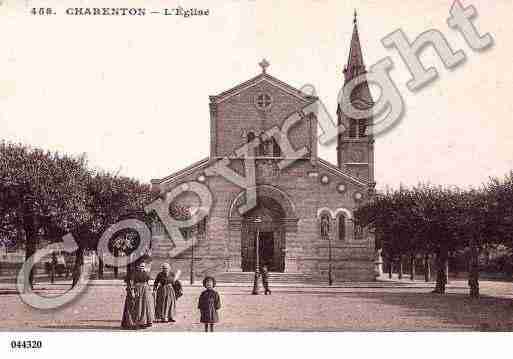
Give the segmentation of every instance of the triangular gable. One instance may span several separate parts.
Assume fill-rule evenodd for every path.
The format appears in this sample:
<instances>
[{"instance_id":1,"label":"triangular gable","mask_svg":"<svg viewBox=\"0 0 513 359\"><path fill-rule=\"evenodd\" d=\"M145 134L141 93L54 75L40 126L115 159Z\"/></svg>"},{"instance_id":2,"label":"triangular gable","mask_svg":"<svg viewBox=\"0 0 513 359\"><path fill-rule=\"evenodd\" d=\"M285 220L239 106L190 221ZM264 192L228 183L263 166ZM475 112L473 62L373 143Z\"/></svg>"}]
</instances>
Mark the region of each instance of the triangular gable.
<instances>
[{"instance_id":1,"label":"triangular gable","mask_svg":"<svg viewBox=\"0 0 513 359\"><path fill-rule=\"evenodd\" d=\"M300 90L295 88L284 82L266 73L262 73L257 76L234 87L219 94L214 96L210 96L211 102L220 103L240 93L245 90L262 82L265 81L272 85L277 87L289 94L298 98L304 101L310 101L318 98L317 97L306 94Z\"/></svg>"}]
</instances>

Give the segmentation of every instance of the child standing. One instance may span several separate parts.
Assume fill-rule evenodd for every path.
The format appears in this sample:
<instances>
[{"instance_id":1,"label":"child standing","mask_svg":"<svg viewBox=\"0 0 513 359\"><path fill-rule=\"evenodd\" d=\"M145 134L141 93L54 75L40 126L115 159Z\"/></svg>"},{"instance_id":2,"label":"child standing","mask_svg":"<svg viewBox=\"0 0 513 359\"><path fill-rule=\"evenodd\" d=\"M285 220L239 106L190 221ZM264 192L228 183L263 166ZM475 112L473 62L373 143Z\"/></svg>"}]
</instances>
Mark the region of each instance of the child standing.
<instances>
[{"instance_id":1,"label":"child standing","mask_svg":"<svg viewBox=\"0 0 513 359\"><path fill-rule=\"evenodd\" d=\"M198 304L198 308L201 313L201 323L204 323L205 332L209 332L207 331L213 332L214 324L219 321L219 317L217 311L221 308L221 304L219 294L213 289L216 285L215 278L208 276L203 279L203 285L206 289L202 292L199 298Z\"/></svg>"}]
</instances>

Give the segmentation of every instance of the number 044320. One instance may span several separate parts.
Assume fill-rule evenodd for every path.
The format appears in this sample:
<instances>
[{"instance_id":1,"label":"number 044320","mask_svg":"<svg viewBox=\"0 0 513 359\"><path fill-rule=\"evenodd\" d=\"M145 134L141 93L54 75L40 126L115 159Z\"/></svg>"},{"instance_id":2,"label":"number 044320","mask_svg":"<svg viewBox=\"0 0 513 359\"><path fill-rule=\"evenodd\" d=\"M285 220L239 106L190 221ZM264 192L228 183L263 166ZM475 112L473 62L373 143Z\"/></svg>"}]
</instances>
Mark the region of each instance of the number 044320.
<instances>
[{"instance_id":1,"label":"number 044320","mask_svg":"<svg viewBox=\"0 0 513 359\"><path fill-rule=\"evenodd\" d=\"M38 340L12 340L10 343L12 349L37 349L42 348L42 341Z\"/></svg>"}]
</instances>

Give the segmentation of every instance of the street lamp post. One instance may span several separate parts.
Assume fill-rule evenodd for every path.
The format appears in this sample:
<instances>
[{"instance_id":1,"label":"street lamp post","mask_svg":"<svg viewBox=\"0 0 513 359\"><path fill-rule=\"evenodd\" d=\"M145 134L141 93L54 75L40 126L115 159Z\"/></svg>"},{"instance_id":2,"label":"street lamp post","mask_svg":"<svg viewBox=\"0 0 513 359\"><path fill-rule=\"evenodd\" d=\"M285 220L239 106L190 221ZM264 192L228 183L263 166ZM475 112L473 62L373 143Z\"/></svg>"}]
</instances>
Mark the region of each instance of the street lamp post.
<instances>
[{"instance_id":1,"label":"street lamp post","mask_svg":"<svg viewBox=\"0 0 513 359\"><path fill-rule=\"evenodd\" d=\"M194 283L194 255L194 241L192 246L191 244L191 256L190 273L190 284L193 285ZM192 242L193 240L192 235L190 239Z\"/></svg>"},{"instance_id":2,"label":"street lamp post","mask_svg":"<svg viewBox=\"0 0 513 359\"><path fill-rule=\"evenodd\" d=\"M332 277L332 248L331 235L328 235L329 256L329 260L328 275L328 280L329 286L332 286L333 282Z\"/></svg>"},{"instance_id":3,"label":"street lamp post","mask_svg":"<svg viewBox=\"0 0 513 359\"><path fill-rule=\"evenodd\" d=\"M321 217L321 237L328 240L328 284L331 286L333 282L332 279L332 247L330 231L329 227L329 219L326 217Z\"/></svg>"},{"instance_id":4,"label":"street lamp post","mask_svg":"<svg viewBox=\"0 0 513 359\"><path fill-rule=\"evenodd\" d=\"M259 254L259 229L258 224L256 230L255 249L255 266L254 279L252 295L258 295L259 293L258 283L259 271L259 259L260 261ZM254 219L254 223L256 223L257 224L262 222L262 220L258 217Z\"/></svg>"},{"instance_id":5,"label":"street lamp post","mask_svg":"<svg viewBox=\"0 0 513 359\"><path fill-rule=\"evenodd\" d=\"M195 244L194 239L194 235L198 236L198 227L196 227L196 233L194 233L194 229L192 227L188 233L189 237L190 236L189 240L191 240L192 244L191 243L190 274L190 284L193 285L194 283L194 270L195 250L194 251ZM192 207L190 211L191 216L195 216L201 209L196 207Z\"/></svg>"}]
</instances>

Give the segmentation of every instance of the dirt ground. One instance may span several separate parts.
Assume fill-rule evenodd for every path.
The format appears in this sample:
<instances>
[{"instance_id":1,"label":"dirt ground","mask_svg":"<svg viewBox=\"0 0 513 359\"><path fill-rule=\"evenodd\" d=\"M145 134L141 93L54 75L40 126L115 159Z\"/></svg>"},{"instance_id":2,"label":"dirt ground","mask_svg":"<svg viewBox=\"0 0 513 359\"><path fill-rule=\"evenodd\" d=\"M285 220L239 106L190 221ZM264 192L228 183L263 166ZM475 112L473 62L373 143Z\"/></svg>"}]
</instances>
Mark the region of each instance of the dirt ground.
<instances>
[{"instance_id":1,"label":"dirt ground","mask_svg":"<svg viewBox=\"0 0 513 359\"><path fill-rule=\"evenodd\" d=\"M476 331L513 331L513 282L481 282L482 297L477 300L469 299L465 282L461 281L450 286L447 295L431 294L429 285L395 285L390 283L379 287L316 287L286 286L274 287L271 296L251 295L251 286L221 286L217 288L221 296L222 306L220 313L220 322L215 329L219 331ZM0 318L0 330L61 330L120 330L120 323L123 307L125 291L121 281L94 281L79 299L57 310L43 311L30 308L21 301L13 286L5 283L0 285ZM184 286L184 296L178 300L178 321L173 324L156 323L146 331L203 331L197 308L197 300L202 288L198 286ZM35 289L43 295L54 295L66 289L69 284L61 282L57 284L42 283Z\"/></svg>"}]
</instances>

